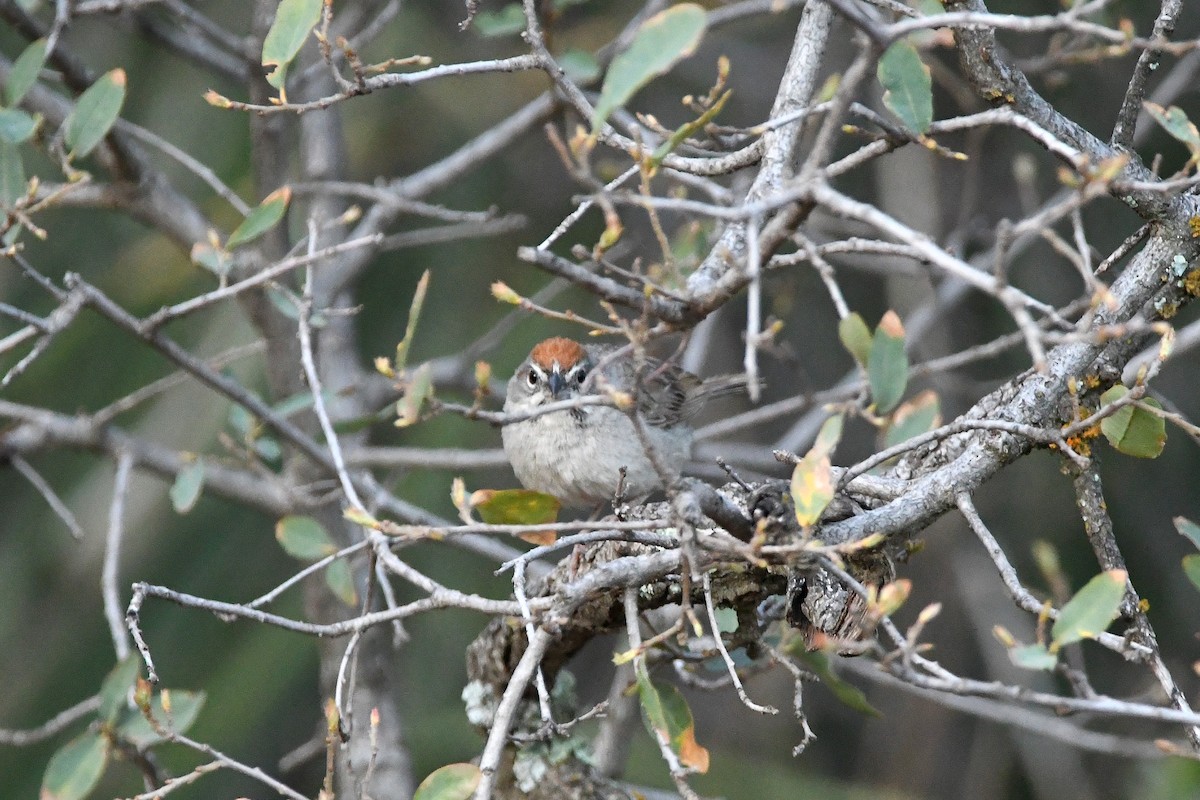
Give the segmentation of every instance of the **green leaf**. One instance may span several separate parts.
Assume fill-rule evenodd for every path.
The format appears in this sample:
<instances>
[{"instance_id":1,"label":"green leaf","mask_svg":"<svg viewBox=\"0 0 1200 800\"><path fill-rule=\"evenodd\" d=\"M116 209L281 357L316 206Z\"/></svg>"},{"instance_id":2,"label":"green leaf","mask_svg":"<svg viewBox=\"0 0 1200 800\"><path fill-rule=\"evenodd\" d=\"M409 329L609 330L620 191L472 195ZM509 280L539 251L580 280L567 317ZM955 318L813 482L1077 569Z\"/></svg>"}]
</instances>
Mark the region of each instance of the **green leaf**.
<instances>
[{"instance_id":1,"label":"green leaf","mask_svg":"<svg viewBox=\"0 0 1200 800\"><path fill-rule=\"evenodd\" d=\"M886 430L885 446L890 447L899 444L936 428L941 424L940 403L936 391L926 390L910 400L900 405L892 417Z\"/></svg>"},{"instance_id":2,"label":"green leaf","mask_svg":"<svg viewBox=\"0 0 1200 800\"><path fill-rule=\"evenodd\" d=\"M150 702L150 714L158 725L168 732L185 733L194 723L206 699L205 692L174 689L158 692ZM119 735L142 749L161 743L166 739L150 723L139 708L125 708L116 727ZM164 701L164 695L169 698L169 712Z\"/></svg>"},{"instance_id":3,"label":"green leaf","mask_svg":"<svg viewBox=\"0 0 1200 800\"><path fill-rule=\"evenodd\" d=\"M1052 642L1056 648L1087 638L1094 638L1104 631L1116 617L1125 594L1127 573L1123 570L1109 570L1094 577L1069 601L1062 608L1052 628Z\"/></svg>"},{"instance_id":4,"label":"green leaf","mask_svg":"<svg viewBox=\"0 0 1200 800\"><path fill-rule=\"evenodd\" d=\"M516 2L503 7L496 11L482 11L477 14L472 22L472 26L478 35L491 38L513 35L524 30L526 26L526 20L521 5Z\"/></svg>"},{"instance_id":5,"label":"green leaf","mask_svg":"<svg viewBox=\"0 0 1200 800\"><path fill-rule=\"evenodd\" d=\"M290 417L313 406L314 402L314 395L309 391L301 391L272 406L272 410L282 417ZM327 403L335 396L327 390L322 397Z\"/></svg>"},{"instance_id":6,"label":"green leaf","mask_svg":"<svg viewBox=\"0 0 1200 800\"><path fill-rule=\"evenodd\" d=\"M834 414L827 418L822 424L815 439L811 452L831 456L836 448L842 433L844 421L844 414Z\"/></svg>"},{"instance_id":7,"label":"green leaf","mask_svg":"<svg viewBox=\"0 0 1200 800\"><path fill-rule=\"evenodd\" d=\"M285 551L292 557L303 560L316 560L334 553L338 549L321 524L311 517L290 515L280 519L275 525L275 536Z\"/></svg>"},{"instance_id":8,"label":"green leaf","mask_svg":"<svg viewBox=\"0 0 1200 800\"><path fill-rule=\"evenodd\" d=\"M1166 436L1165 419L1131 402L1101 420L1101 431L1115 449L1127 455L1143 458L1156 458L1165 447ZM1106 405L1116 401L1128 394L1128 389L1119 383L1101 395L1101 403ZM1145 398L1139 402L1152 407L1161 409L1161 405L1152 398Z\"/></svg>"},{"instance_id":9,"label":"green leaf","mask_svg":"<svg viewBox=\"0 0 1200 800\"><path fill-rule=\"evenodd\" d=\"M1170 135L1186 145L1194 158L1200 157L1200 131L1194 123L1190 121L1185 112L1177 106L1166 108L1148 101L1143 104L1145 109L1156 122L1167 131Z\"/></svg>"},{"instance_id":10,"label":"green leaf","mask_svg":"<svg viewBox=\"0 0 1200 800\"><path fill-rule=\"evenodd\" d=\"M652 681L644 665L639 663L636 670L638 688L643 720L650 735L660 742L665 741L677 755L681 764L698 773L707 773L710 758L707 750L696 742L693 716L683 696L673 684Z\"/></svg>"},{"instance_id":11,"label":"green leaf","mask_svg":"<svg viewBox=\"0 0 1200 800\"><path fill-rule=\"evenodd\" d=\"M872 335L863 318L857 313L853 313L839 321L838 332L841 343L860 365L864 367L868 364L872 345Z\"/></svg>"},{"instance_id":12,"label":"green leaf","mask_svg":"<svg viewBox=\"0 0 1200 800\"><path fill-rule=\"evenodd\" d=\"M419 418L421 409L425 401L433 396L431 365L427 363L417 368L408 381L404 396L397 402L397 421L393 424L397 427L406 427L415 423Z\"/></svg>"},{"instance_id":13,"label":"green leaf","mask_svg":"<svg viewBox=\"0 0 1200 800\"><path fill-rule=\"evenodd\" d=\"M265 461L273 463L278 463L282 457L282 449L277 440L270 436L257 434L249 442L257 454Z\"/></svg>"},{"instance_id":14,"label":"green leaf","mask_svg":"<svg viewBox=\"0 0 1200 800\"><path fill-rule=\"evenodd\" d=\"M31 42L13 63L5 83L5 93L6 105L14 108L18 106L35 83L46 60L47 52L46 48L47 42L44 38Z\"/></svg>"},{"instance_id":15,"label":"green leaf","mask_svg":"<svg viewBox=\"0 0 1200 800\"><path fill-rule=\"evenodd\" d=\"M274 20L263 42L262 66L274 68L266 75L268 83L281 91L281 97L287 98L282 91L290 62L294 59L314 28L320 20L322 0L281 0Z\"/></svg>"},{"instance_id":16,"label":"green leaf","mask_svg":"<svg viewBox=\"0 0 1200 800\"><path fill-rule=\"evenodd\" d=\"M706 25L706 14L702 7L693 3L681 3L652 16L640 26L629 48L614 58L606 75L591 123L593 132L598 131L613 112L624 104L641 88L654 78L667 72L679 61L693 53L702 38Z\"/></svg>"},{"instance_id":17,"label":"green leaf","mask_svg":"<svg viewBox=\"0 0 1200 800\"><path fill-rule=\"evenodd\" d=\"M101 77L80 96L74 109L63 123L64 141L70 151L70 158L81 158L87 156L106 136L118 118L126 94L126 75L124 69L116 68Z\"/></svg>"},{"instance_id":18,"label":"green leaf","mask_svg":"<svg viewBox=\"0 0 1200 800\"><path fill-rule=\"evenodd\" d=\"M833 669L830 655L822 651L803 651L801 637L795 637L796 647L789 647L789 651L799 659L806 667L819 676L823 684L827 686L839 701L850 708L871 716L882 717L881 713L870 704L862 691L853 685L841 679Z\"/></svg>"},{"instance_id":19,"label":"green leaf","mask_svg":"<svg viewBox=\"0 0 1200 800\"><path fill-rule=\"evenodd\" d=\"M804 528L816 523L825 509L833 499L834 494L831 461L828 455L810 452L796 464L791 480L790 489L798 523Z\"/></svg>"},{"instance_id":20,"label":"green leaf","mask_svg":"<svg viewBox=\"0 0 1200 800\"><path fill-rule=\"evenodd\" d=\"M292 294L274 286L267 286L264 293L271 305L284 316L292 320L300 320L300 308L297 299Z\"/></svg>"},{"instance_id":21,"label":"green leaf","mask_svg":"<svg viewBox=\"0 0 1200 800\"><path fill-rule=\"evenodd\" d=\"M269 194L242 222L231 234L225 248L231 250L258 238L277 224L282 218L291 198L291 190L289 186L284 186Z\"/></svg>"},{"instance_id":22,"label":"green leaf","mask_svg":"<svg viewBox=\"0 0 1200 800\"><path fill-rule=\"evenodd\" d=\"M930 69L921 61L918 51L911 43L901 40L892 44L880 58L877 69L877 77L884 90L883 102L906 126L919 134L924 134L931 125L933 117Z\"/></svg>"},{"instance_id":23,"label":"green leaf","mask_svg":"<svg viewBox=\"0 0 1200 800\"><path fill-rule=\"evenodd\" d=\"M1054 669L1057 664L1057 655L1049 651L1044 645L1034 644L1013 647L1009 649L1009 658L1015 666L1025 669L1046 671Z\"/></svg>"},{"instance_id":24,"label":"green leaf","mask_svg":"<svg viewBox=\"0 0 1200 800\"><path fill-rule=\"evenodd\" d=\"M717 628L720 633L732 633L738 629L739 623L737 612L734 608L726 607L720 607L715 610L715 616L717 620Z\"/></svg>"},{"instance_id":25,"label":"green leaf","mask_svg":"<svg viewBox=\"0 0 1200 800\"><path fill-rule=\"evenodd\" d=\"M252 413L239 404L231 404L228 420L230 427L238 434L241 440L267 462L277 463L282 456L282 450L278 442L272 437L265 434L263 425Z\"/></svg>"},{"instance_id":26,"label":"green leaf","mask_svg":"<svg viewBox=\"0 0 1200 800\"><path fill-rule=\"evenodd\" d=\"M1102 432L1112 441L1114 436L1119 440L1126 430L1133 411L1127 407L1120 410L1102 420ZM1129 391L1124 385L1118 384L1113 386L1102 394L1100 399L1103 406L1116 402L1126 396ZM1108 430L1103 429L1105 424L1109 426Z\"/></svg>"},{"instance_id":27,"label":"green leaf","mask_svg":"<svg viewBox=\"0 0 1200 800\"><path fill-rule=\"evenodd\" d=\"M424 779L418 787L412 800L468 800L474 793L483 775L477 766L467 763L458 763L444 766L436 770Z\"/></svg>"},{"instance_id":28,"label":"green leaf","mask_svg":"<svg viewBox=\"0 0 1200 800\"><path fill-rule=\"evenodd\" d=\"M892 410L903 396L906 386L909 363L905 349L905 331L897 314L889 309L882 318L874 334L867 366L868 378L877 413L886 414Z\"/></svg>"},{"instance_id":29,"label":"green leaf","mask_svg":"<svg viewBox=\"0 0 1200 800\"><path fill-rule=\"evenodd\" d=\"M1179 533L1189 539L1195 548L1200 549L1200 526L1184 517L1178 516L1172 520Z\"/></svg>"},{"instance_id":30,"label":"green leaf","mask_svg":"<svg viewBox=\"0 0 1200 800\"><path fill-rule=\"evenodd\" d=\"M191 247L190 258L192 262L208 270L219 277L223 277L227 275L232 265L232 259L229 253L224 250L209 243L197 242Z\"/></svg>"},{"instance_id":31,"label":"green leaf","mask_svg":"<svg viewBox=\"0 0 1200 800\"><path fill-rule=\"evenodd\" d=\"M1182 562L1182 566L1185 574L1197 589L1200 589L1200 554L1190 554L1183 557Z\"/></svg>"},{"instance_id":32,"label":"green leaf","mask_svg":"<svg viewBox=\"0 0 1200 800\"><path fill-rule=\"evenodd\" d=\"M343 558L332 562L325 570L325 578L328 588L347 606L354 607L358 605L359 597L349 563Z\"/></svg>"},{"instance_id":33,"label":"green leaf","mask_svg":"<svg viewBox=\"0 0 1200 800\"><path fill-rule=\"evenodd\" d=\"M1165 448L1166 436L1166 419L1141 406L1148 406L1161 411L1162 405L1155 398L1144 398L1133 409L1133 414L1125 433L1117 447L1119 451L1128 455L1141 458L1157 458Z\"/></svg>"},{"instance_id":34,"label":"green leaf","mask_svg":"<svg viewBox=\"0 0 1200 800\"><path fill-rule=\"evenodd\" d=\"M416 326L420 316L427 293L431 272L427 269L422 275L414 291L407 320L405 334L401 342L397 344L395 360L393 367L394 372L402 372L406 365L408 354L414 338Z\"/></svg>"},{"instance_id":35,"label":"green leaf","mask_svg":"<svg viewBox=\"0 0 1200 800\"><path fill-rule=\"evenodd\" d=\"M0 109L0 140L15 145L23 143L32 137L39 123L39 119L19 109Z\"/></svg>"},{"instance_id":36,"label":"green leaf","mask_svg":"<svg viewBox=\"0 0 1200 800\"><path fill-rule=\"evenodd\" d=\"M944 36L944 32L933 29L922 29L913 32L907 37L909 41L920 49L939 46L939 37ZM921 16L933 16L945 13L941 0L913 0L909 3Z\"/></svg>"},{"instance_id":37,"label":"green leaf","mask_svg":"<svg viewBox=\"0 0 1200 800\"><path fill-rule=\"evenodd\" d=\"M256 419L250 411L240 404L234 403L230 406L228 418L229 425L241 438L246 439L253 433L256 427Z\"/></svg>"},{"instance_id":38,"label":"green leaf","mask_svg":"<svg viewBox=\"0 0 1200 800\"><path fill-rule=\"evenodd\" d=\"M192 461L184 466L179 472L169 492L169 497L176 512L180 514L186 514L194 507L200 495L204 480L205 464L202 458L194 457Z\"/></svg>"},{"instance_id":39,"label":"green leaf","mask_svg":"<svg viewBox=\"0 0 1200 800\"><path fill-rule=\"evenodd\" d=\"M87 796L96 785L104 771L109 753L108 741L96 732L86 732L60 748L51 758L44 774L39 800L79 800Z\"/></svg>"},{"instance_id":40,"label":"green leaf","mask_svg":"<svg viewBox=\"0 0 1200 800\"><path fill-rule=\"evenodd\" d=\"M4 141L0 141L0 207L11 208L22 198L27 194L28 188L21 154L18 146Z\"/></svg>"},{"instance_id":41,"label":"green leaf","mask_svg":"<svg viewBox=\"0 0 1200 800\"><path fill-rule=\"evenodd\" d=\"M557 59L559 65L571 80L577 83L584 84L590 83L600 76L601 69L600 64L592 53L576 48L571 48L560 55ZM525 22L522 14L522 27Z\"/></svg>"},{"instance_id":42,"label":"green leaf","mask_svg":"<svg viewBox=\"0 0 1200 800\"><path fill-rule=\"evenodd\" d=\"M535 525L554 522L561 507L560 500L550 495L525 489L509 490L487 490L474 491L469 498L470 505L479 512L480 518L487 524Z\"/></svg>"},{"instance_id":43,"label":"green leaf","mask_svg":"<svg viewBox=\"0 0 1200 800\"><path fill-rule=\"evenodd\" d=\"M263 459L268 462L277 463L282 456L282 450L279 444L273 437L264 434L264 428L262 424L251 412L241 405L231 403L228 419L229 425L246 445L252 448Z\"/></svg>"},{"instance_id":44,"label":"green leaf","mask_svg":"<svg viewBox=\"0 0 1200 800\"><path fill-rule=\"evenodd\" d=\"M128 708L127 697L136 680L141 662L136 656L130 655L115 665L103 682L99 693L100 705L98 716L101 721L111 723L115 721L119 713Z\"/></svg>"},{"instance_id":45,"label":"green leaf","mask_svg":"<svg viewBox=\"0 0 1200 800\"><path fill-rule=\"evenodd\" d=\"M299 320L301 316L300 298L291 293L277 286L269 285L264 289L264 294L273 307L288 319ZM308 320L309 327L315 329L323 328L328 322L327 316L319 311L311 311Z\"/></svg>"}]
</instances>

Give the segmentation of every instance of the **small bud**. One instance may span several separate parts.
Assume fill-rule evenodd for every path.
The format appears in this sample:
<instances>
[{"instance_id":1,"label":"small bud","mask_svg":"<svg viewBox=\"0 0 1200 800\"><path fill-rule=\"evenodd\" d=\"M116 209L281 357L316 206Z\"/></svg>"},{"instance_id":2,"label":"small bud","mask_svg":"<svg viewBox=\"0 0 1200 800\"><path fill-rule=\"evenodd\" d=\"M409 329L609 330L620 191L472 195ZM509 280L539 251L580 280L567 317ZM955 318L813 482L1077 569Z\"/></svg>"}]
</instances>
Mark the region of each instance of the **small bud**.
<instances>
[{"instance_id":1,"label":"small bud","mask_svg":"<svg viewBox=\"0 0 1200 800\"><path fill-rule=\"evenodd\" d=\"M215 107L227 109L232 106L231 100L211 89L204 93L204 100Z\"/></svg>"},{"instance_id":2,"label":"small bud","mask_svg":"<svg viewBox=\"0 0 1200 800\"><path fill-rule=\"evenodd\" d=\"M1011 648L1016 646L1017 642L1010 632L1001 625L995 625L992 630L993 635L1001 644L1007 648Z\"/></svg>"},{"instance_id":3,"label":"small bud","mask_svg":"<svg viewBox=\"0 0 1200 800\"><path fill-rule=\"evenodd\" d=\"M568 142L568 146L571 153L575 158L582 162L589 156L596 143L596 139L582 126L577 126L576 130Z\"/></svg>"},{"instance_id":4,"label":"small bud","mask_svg":"<svg viewBox=\"0 0 1200 800\"><path fill-rule=\"evenodd\" d=\"M1164 334L1160 342L1158 358L1159 361L1165 361L1171 354L1173 350L1175 337L1173 329L1169 328Z\"/></svg>"},{"instance_id":5,"label":"small bud","mask_svg":"<svg viewBox=\"0 0 1200 800\"><path fill-rule=\"evenodd\" d=\"M348 521L355 524L374 529L378 529L380 522L363 509L356 507L349 507L343 513L343 517Z\"/></svg>"},{"instance_id":6,"label":"small bud","mask_svg":"<svg viewBox=\"0 0 1200 800\"><path fill-rule=\"evenodd\" d=\"M918 616L917 620L918 624L923 625L927 624L940 614L942 607L941 603L935 602L922 609Z\"/></svg>"},{"instance_id":7,"label":"small bud","mask_svg":"<svg viewBox=\"0 0 1200 800\"><path fill-rule=\"evenodd\" d=\"M1116 179L1130 160L1129 154L1125 153L1121 153L1117 155L1103 160L1098 164L1089 177L1093 180L1098 182L1107 184Z\"/></svg>"},{"instance_id":8,"label":"small bud","mask_svg":"<svg viewBox=\"0 0 1200 800\"><path fill-rule=\"evenodd\" d=\"M327 732L332 735L338 731L339 723L339 715L336 704L331 697L325 704L325 714L327 725Z\"/></svg>"},{"instance_id":9,"label":"small bud","mask_svg":"<svg viewBox=\"0 0 1200 800\"><path fill-rule=\"evenodd\" d=\"M608 250L618 242L623 232L623 227L618 219L610 220L604 231L601 235L595 247L596 254L602 254Z\"/></svg>"},{"instance_id":10,"label":"small bud","mask_svg":"<svg viewBox=\"0 0 1200 800\"><path fill-rule=\"evenodd\" d=\"M634 399L631 393L619 391L612 391L608 394L616 407L621 410L628 410L633 407Z\"/></svg>"},{"instance_id":11,"label":"small bud","mask_svg":"<svg viewBox=\"0 0 1200 800\"><path fill-rule=\"evenodd\" d=\"M1064 166L1060 166L1057 171L1057 176L1060 183L1069 188L1076 188L1080 186L1080 180L1077 174L1072 170Z\"/></svg>"},{"instance_id":12,"label":"small bud","mask_svg":"<svg viewBox=\"0 0 1200 800\"><path fill-rule=\"evenodd\" d=\"M151 684L145 679L140 676L138 676L134 691L133 699L136 706L143 711L148 709L152 692Z\"/></svg>"},{"instance_id":13,"label":"small bud","mask_svg":"<svg viewBox=\"0 0 1200 800\"><path fill-rule=\"evenodd\" d=\"M492 368L488 362L480 360L475 363L474 376L477 387L484 392L488 392L492 373Z\"/></svg>"},{"instance_id":14,"label":"small bud","mask_svg":"<svg viewBox=\"0 0 1200 800\"><path fill-rule=\"evenodd\" d=\"M491 284L491 294L497 301L515 305L519 305L522 301L522 297L510 288L508 285L501 281L496 281Z\"/></svg>"},{"instance_id":15,"label":"small bud","mask_svg":"<svg viewBox=\"0 0 1200 800\"><path fill-rule=\"evenodd\" d=\"M471 518L471 505L467 496L464 479L457 477L452 480L451 495L452 502L458 512L461 519L468 524L473 521Z\"/></svg>"},{"instance_id":16,"label":"small bud","mask_svg":"<svg viewBox=\"0 0 1200 800\"><path fill-rule=\"evenodd\" d=\"M912 582L908 579L900 579L882 586L879 592L878 607L872 610L881 616L890 615L899 609L907 599L912 590Z\"/></svg>"}]
</instances>

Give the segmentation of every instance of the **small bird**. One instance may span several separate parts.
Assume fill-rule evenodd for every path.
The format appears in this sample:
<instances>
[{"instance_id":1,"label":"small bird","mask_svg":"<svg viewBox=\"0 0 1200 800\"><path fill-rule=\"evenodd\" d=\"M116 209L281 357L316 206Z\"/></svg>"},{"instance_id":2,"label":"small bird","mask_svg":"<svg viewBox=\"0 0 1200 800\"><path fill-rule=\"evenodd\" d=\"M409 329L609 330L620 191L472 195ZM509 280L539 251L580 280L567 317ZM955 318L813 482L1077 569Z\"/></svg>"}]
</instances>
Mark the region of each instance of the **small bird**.
<instances>
[{"instance_id":1,"label":"small bird","mask_svg":"<svg viewBox=\"0 0 1200 800\"><path fill-rule=\"evenodd\" d=\"M656 468L627 411L609 405L587 405L551 412L503 426L503 446L516 475L525 488L549 494L571 507L595 507L612 500L621 485L623 497L641 500L679 475L690 454L693 436L690 420L709 398L738 391L747 384L744 374L704 380L672 364L648 359L638 363L629 352L613 356L619 347L583 344L557 336L537 344L509 381L504 409L508 413L528 412L548 403L616 391L633 396L648 446L652 448L662 473Z\"/></svg>"}]
</instances>

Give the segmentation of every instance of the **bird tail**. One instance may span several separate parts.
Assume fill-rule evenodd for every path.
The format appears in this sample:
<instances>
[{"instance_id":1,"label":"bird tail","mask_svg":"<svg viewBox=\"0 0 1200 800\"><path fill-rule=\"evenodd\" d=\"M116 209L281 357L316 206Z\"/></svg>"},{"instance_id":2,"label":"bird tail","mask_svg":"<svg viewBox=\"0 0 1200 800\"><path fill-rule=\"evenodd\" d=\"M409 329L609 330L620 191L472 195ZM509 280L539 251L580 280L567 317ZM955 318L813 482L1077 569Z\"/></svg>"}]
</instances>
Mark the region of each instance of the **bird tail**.
<instances>
[{"instance_id":1,"label":"bird tail","mask_svg":"<svg viewBox=\"0 0 1200 800\"><path fill-rule=\"evenodd\" d=\"M746 373L721 375L704 379L696 391L691 394L682 413L683 419L689 419L697 414L701 408L713 399L746 392L750 384L750 378ZM765 384L759 377L756 381L760 389Z\"/></svg>"},{"instance_id":2,"label":"bird tail","mask_svg":"<svg viewBox=\"0 0 1200 800\"><path fill-rule=\"evenodd\" d=\"M747 390L750 385L750 377L744 373L722 375L704 379L697 394L706 402L714 398L740 393ZM763 379L759 377L754 380L760 391L765 385Z\"/></svg>"}]
</instances>

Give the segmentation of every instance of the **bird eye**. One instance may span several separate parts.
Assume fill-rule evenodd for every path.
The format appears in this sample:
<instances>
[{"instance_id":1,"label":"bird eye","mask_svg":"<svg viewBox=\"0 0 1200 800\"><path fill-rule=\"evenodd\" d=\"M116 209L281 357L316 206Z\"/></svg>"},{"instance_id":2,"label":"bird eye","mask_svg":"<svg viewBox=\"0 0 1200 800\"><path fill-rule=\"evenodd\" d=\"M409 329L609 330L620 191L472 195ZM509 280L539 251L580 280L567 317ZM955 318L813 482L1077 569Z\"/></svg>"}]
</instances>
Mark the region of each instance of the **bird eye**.
<instances>
[{"instance_id":1,"label":"bird eye","mask_svg":"<svg viewBox=\"0 0 1200 800\"><path fill-rule=\"evenodd\" d=\"M529 369L526 374L526 381L530 387L536 387L539 382L539 378L535 370Z\"/></svg>"}]
</instances>

